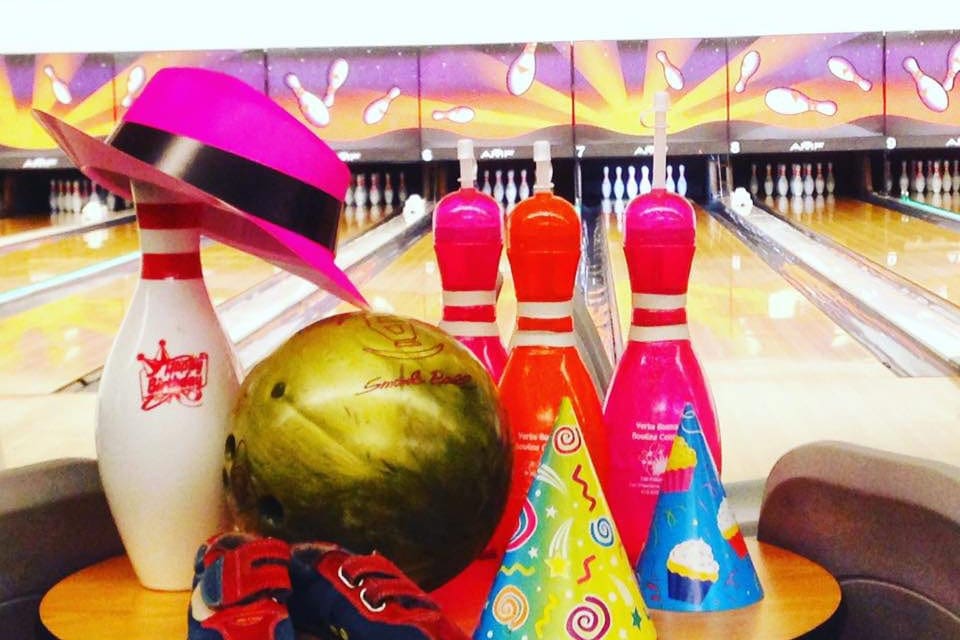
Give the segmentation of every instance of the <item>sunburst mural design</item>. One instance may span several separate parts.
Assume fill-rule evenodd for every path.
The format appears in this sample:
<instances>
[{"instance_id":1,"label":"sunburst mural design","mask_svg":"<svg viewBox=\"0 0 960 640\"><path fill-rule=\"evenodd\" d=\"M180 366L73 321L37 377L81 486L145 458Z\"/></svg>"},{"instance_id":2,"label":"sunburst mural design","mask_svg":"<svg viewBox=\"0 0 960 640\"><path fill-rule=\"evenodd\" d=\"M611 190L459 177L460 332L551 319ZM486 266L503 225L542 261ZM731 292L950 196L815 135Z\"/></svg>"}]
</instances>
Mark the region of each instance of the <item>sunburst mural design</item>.
<instances>
[{"instance_id":1,"label":"sunburst mural design","mask_svg":"<svg viewBox=\"0 0 960 640\"><path fill-rule=\"evenodd\" d=\"M581 156L632 155L640 148L653 143L653 97L655 92L665 90L669 96L668 130L671 153L698 153L724 151L727 145L726 133L727 113L726 90L727 81L725 40L720 39L662 39L646 41L587 41L574 43L574 111L576 126L576 142Z\"/></svg>"}]
</instances>

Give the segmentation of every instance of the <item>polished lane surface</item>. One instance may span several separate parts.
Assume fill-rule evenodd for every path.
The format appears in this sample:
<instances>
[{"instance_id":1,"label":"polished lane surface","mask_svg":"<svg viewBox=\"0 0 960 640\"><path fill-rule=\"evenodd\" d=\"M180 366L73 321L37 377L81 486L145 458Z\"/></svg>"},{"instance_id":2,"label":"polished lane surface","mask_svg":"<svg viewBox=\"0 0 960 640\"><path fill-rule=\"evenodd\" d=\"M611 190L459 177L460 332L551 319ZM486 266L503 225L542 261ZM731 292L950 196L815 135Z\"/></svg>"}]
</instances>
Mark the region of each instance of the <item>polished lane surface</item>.
<instances>
[{"instance_id":1,"label":"polished lane surface","mask_svg":"<svg viewBox=\"0 0 960 640\"><path fill-rule=\"evenodd\" d=\"M828 199L819 204L817 200L802 206L783 202L775 202L775 209L793 222L831 239L855 253L941 297L956 303L960 298L960 233L936 224L880 206L856 200L840 198L835 201Z\"/></svg>"}]
</instances>

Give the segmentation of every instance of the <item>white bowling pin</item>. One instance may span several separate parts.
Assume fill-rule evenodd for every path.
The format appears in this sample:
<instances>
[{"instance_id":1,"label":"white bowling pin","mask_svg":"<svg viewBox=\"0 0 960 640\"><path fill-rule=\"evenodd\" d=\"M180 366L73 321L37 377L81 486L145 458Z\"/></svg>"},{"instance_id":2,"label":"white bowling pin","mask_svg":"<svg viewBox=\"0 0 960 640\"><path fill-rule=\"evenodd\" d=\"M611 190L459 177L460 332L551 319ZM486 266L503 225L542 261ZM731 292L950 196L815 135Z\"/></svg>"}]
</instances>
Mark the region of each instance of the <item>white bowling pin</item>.
<instances>
[{"instance_id":1,"label":"white bowling pin","mask_svg":"<svg viewBox=\"0 0 960 640\"><path fill-rule=\"evenodd\" d=\"M58 212L65 213L69 207L67 185L67 181L58 181L58 192L57 196L58 204Z\"/></svg>"},{"instance_id":2,"label":"white bowling pin","mask_svg":"<svg viewBox=\"0 0 960 640\"><path fill-rule=\"evenodd\" d=\"M935 194L940 194L942 190L942 179L940 175L939 161L932 162L932 174L929 182L931 191Z\"/></svg>"},{"instance_id":3,"label":"white bowling pin","mask_svg":"<svg viewBox=\"0 0 960 640\"><path fill-rule=\"evenodd\" d=\"M225 530L227 523L222 476L225 446L230 453L229 418L239 390L238 370L231 346L222 329L203 281L199 251L199 226L184 228L182 221L201 216L202 204L178 202L177 197L137 183L133 187L140 230L141 278L104 367L98 393L96 445L99 470L110 508L139 581L149 589L184 590L191 587L195 549L212 534ZM172 217L180 224L166 226Z\"/></svg>"},{"instance_id":4,"label":"white bowling pin","mask_svg":"<svg viewBox=\"0 0 960 640\"><path fill-rule=\"evenodd\" d=\"M814 111L826 116L834 116L837 112L837 106L835 102L828 100L818 100L811 98L800 91L792 88L778 87L767 92L765 96L765 104L774 112L783 115L796 115Z\"/></svg>"},{"instance_id":5,"label":"white bowling pin","mask_svg":"<svg viewBox=\"0 0 960 640\"><path fill-rule=\"evenodd\" d=\"M741 63L740 73L740 77L734 88L736 93L741 93L745 91L748 82L758 69L761 61L760 53L755 50L750 50L744 57Z\"/></svg>"},{"instance_id":6,"label":"white bowling pin","mask_svg":"<svg viewBox=\"0 0 960 640\"><path fill-rule=\"evenodd\" d=\"M943 84L944 89L948 92L953 90L957 75L960 74L960 41L957 41L950 50L948 54L948 69Z\"/></svg>"},{"instance_id":7,"label":"white bowling pin","mask_svg":"<svg viewBox=\"0 0 960 640\"><path fill-rule=\"evenodd\" d=\"M900 192L903 197L907 196L909 192L910 182L910 177L908 173L907 162L902 160L901 169L901 173L899 181Z\"/></svg>"},{"instance_id":8,"label":"white bowling pin","mask_svg":"<svg viewBox=\"0 0 960 640\"><path fill-rule=\"evenodd\" d=\"M132 104L135 95L145 83L146 77L144 66L138 65L131 69L127 77L126 86L126 94L121 101L121 106L128 109Z\"/></svg>"},{"instance_id":9,"label":"white bowling pin","mask_svg":"<svg viewBox=\"0 0 960 640\"><path fill-rule=\"evenodd\" d=\"M665 186L667 191L671 193L676 193L676 184L673 177L673 165L666 165L666 181Z\"/></svg>"},{"instance_id":10,"label":"white bowling pin","mask_svg":"<svg viewBox=\"0 0 960 640\"><path fill-rule=\"evenodd\" d=\"M884 195L891 195L893 191L893 178L892 173L891 164L889 160L884 160L884 169L883 173L884 179Z\"/></svg>"},{"instance_id":11,"label":"white bowling pin","mask_svg":"<svg viewBox=\"0 0 960 640\"><path fill-rule=\"evenodd\" d=\"M513 169L508 169L506 176L506 181L505 194L508 210L513 208L517 200L518 190L515 181L515 173Z\"/></svg>"},{"instance_id":12,"label":"white bowling pin","mask_svg":"<svg viewBox=\"0 0 960 640\"><path fill-rule=\"evenodd\" d=\"M601 185L601 192L604 200L609 200L612 192L612 185L609 176L609 167L604 165L603 170L603 179Z\"/></svg>"},{"instance_id":13,"label":"white bowling pin","mask_svg":"<svg viewBox=\"0 0 960 640\"><path fill-rule=\"evenodd\" d=\"M526 199L530 197L530 189L529 185L527 181L527 169L521 169L520 174L520 183L518 191L518 196L521 201Z\"/></svg>"},{"instance_id":14,"label":"white bowling pin","mask_svg":"<svg viewBox=\"0 0 960 640\"><path fill-rule=\"evenodd\" d=\"M394 192L391 181L391 176L388 172L385 176L385 181L383 195L384 193L384 204L390 207L393 203L394 197Z\"/></svg>"},{"instance_id":15,"label":"white bowling pin","mask_svg":"<svg viewBox=\"0 0 960 640\"><path fill-rule=\"evenodd\" d=\"M805 168L805 174L803 186L803 191L805 196L811 196L814 192L814 181L812 173L812 165L808 163Z\"/></svg>"},{"instance_id":16,"label":"white bowling pin","mask_svg":"<svg viewBox=\"0 0 960 640\"><path fill-rule=\"evenodd\" d=\"M483 185L481 190L484 194L488 195L492 195L492 187L490 181L490 171L486 169L484 171L484 178Z\"/></svg>"},{"instance_id":17,"label":"white bowling pin","mask_svg":"<svg viewBox=\"0 0 960 640\"><path fill-rule=\"evenodd\" d=\"M347 206L353 206L354 202L354 190L355 188L354 183L352 178L348 184L348 187L344 199L344 204Z\"/></svg>"},{"instance_id":18,"label":"white bowling pin","mask_svg":"<svg viewBox=\"0 0 960 640\"><path fill-rule=\"evenodd\" d=\"M834 175L833 170L832 162L827 162L826 190L828 195L833 195L835 190L836 182Z\"/></svg>"},{"instance_id":19,"label":"white bowling pin","mask_svg":"<svg viewBox=\"0 0 960 640\"><path fill-rule=\"evenodd\" d=\"M379 185L379 175L375 173L370 176L370 185L368 193L369 202L373 206L379 205L381 200L381 193Z\"/></svg>"},{"instance_id":20,"label":"white bowling pin","mask_svg":"<svg viewBox=\"0 0 960 640\"><path fill-rule=\"evenodd\" d=\"M393 100L395 100L401 93L399 87L394 86L384 95L371 102L364 110L363 115L363 122L368 125L373 125L380 122L386 115Z\"/></svg>"},{"instance_id":21,"label":"white bowling pin","mask_svg":"<svg viewBox=\"0 0 960 640\"><path fill-rule=\"evenodd\" d=\"M70 205L71 212L76 214L81 212L83 203L80 191L80 184L79 180L75 180L72 185L72 189L71 206Z\"/></svg>"},{"instance_id":22,"label":"white bowling pin","mask_svg":"<svg viewBox=\"0 0 960 640\"><path fill-rule=\"evenodd\" d=\"M48 201L51 214L56 214L59 210L58 194L57 185L55 180L50 180L50 186L49 197Z\"/></svg>"},{"instance_id":23,"label":"white bowling pin","mask_svg":"<svg viewBox=\"0 0 960 640\"><path fill-rule=\"evenodd\" d=\"M650 179L649 171L649 167L645 165L641 165L641 178L639 188L640 195L648 193L652 190L652 185Z\"/></svg>"},{"instance_id":24,"label":"white bowling pin","mask_svg":"<svg viewBox=\"0 0 960 640\"><path fill-rule=\"evenodd\" d=\"M618 166L615 169L615 179L613 189L614 196L616 201L622 201L625 191L625 185L622 178L622 167Z\"/></svg>"},{"instance_id":25,"label":"white bowling pin","mask_svg":"<svg viewBox=\"0 0 960 640\"><path fill-rule=\"evenodd\" d=\"M749 190L752 196L757 196L759 192L759 183L757 175L757 169L756 164L751 164L751 176L749 182Z\"/></svg>"},{"instance_id":26,"label":"white bowling pin","mask_svg":"<svg viewBox=\"0 0 960 640\"><path fill-rule=\"evenodd\" d=\"M675 90L682 90L684 86L684 78L681 71L674 65L670 61L665 51L661 50L656 53L656 57L662 66L664 78L668 86Z\"/></svg>"},{"instance_id":27,"label":"white bowling pin","mask_svg":"<svg viewBox=\"0 0 960 640\"><path fill-rule=\"evenodd\" d=\"M636 178L636 168L631 164L628 168L628 178L626 184L626 191L627 199L631 200L638 195L639 187Z\"/></svg>"},{"instance_id":28,"label":"white bowling pin","mask_svg":"<svg viewBox=\"0 0 960 640\"><path fill-rule=\"evenodd\" d=\"M330 117L328 108L320 98L308 90L304 89L297 75L291 72L284 75L284 83L293 93L297 100L301 113L308 122L318 127L324 127L328 125L330 121Z\"/></svg>"},{"instance_id":29,"label":"white bowling pin","mask_svg":"<svg viewBox=\"0 0 960 640\"><path fill-rule=\"evenodd\" d=\"M859 74L852 63L847 58L840 56L831 56L827 62L827 66L830 72L839 79L855 84L864 92L869 92L872 87L872 83Z\"/></svg>"},{"instance_id":30,"label":"white bowling pin","mask_svg":"<svg viewBox=\"0 0 960 640\"><path fill-rule=\"evenodd\" d=\"M943 193L951 193L953 189L953 185L954 179L950 172L950 165L949 161L944 161L944 168L942 182Z\"/></svg>"},{"instance_id":31,"label":"white bowling pin","mask_svg":"<svg viewBox=\"0 0 960 640\"><path fill-rule=\"evenodd\" d=\"M406 202L407 198L407 191L405 183L405 176L402 171L399 176L398 199L400 204L402 205Z\"/></svg>"},{"instance_id":32,"label":"white bowling pin","mask_svg":"<svg viewBox=\"0 0 960 640\"><path fill-rule=\"evenodd\" d=\"M359 210L365 207L368 201L368 194L366 186L366 180L365 175L361 174L356 176L356 186L354 190L354 203Z\"/></svg>"},{"instance_id":33,"label":"white bowling pin","mask_svg":"<svg viewBox=\"0 0 960 640\"><path fill-rule=\"evenodd\" d=\"M942 112L947 110L949 106L949 97L943 85L922 71L915 57L907 57L902 61L902 66L913 78L918 96L923 104L929 109L936 112Z\"/></svg>"},{"instance_id":34,"label":"white bowling pin","mask_svg":"<svg viewBox=\"0 0 960 640\"><path fill-rule=\"evenodd\" d=\"M687 181L685 175L685 167L683 164L679 164L678 168L679 172L679 177L677 181L677 191L678 195L685 197L687 190Z\"/></svg>"},{"instance_id":35,"label":"white bowling pin","mask_svg":"<svg viewBox=\"0 0 960 640\"><path fill-rule=\"evenodd\" d=\"M55 99L62 104L70 104L72 101L72 95L68 85L56 75L54 68L48 64L43 67L44 74L48 76Z\"/></svg>"},{"instance_id":36,"label":"white bowling pin","mask_svg":"<svg viewBox=\"0 0 960 640\"><path fill-rule=\"evenodd\" d=\"M508 69L506 82L508 91L515 96L519 96L525 93L532 85L535 78L536 68L536 63L535 50L538 43L527 43L520 54L513 60Z\"/></svg>"},{"instance_id":37,"label":"white bowling pin","mask_svg":"<svg viewBox=\"0 0 960 640\"><path fill-rule=\"evenodd\" d=\"M332 61L328 69L328 83L326 92L323 101L328 108L333 107L335 102L335 94L345 82L349 73L349 62L342 58L338 58Z\"/></svg>"},{"instance_id":38,"label":"white bowling pin","mask_svg":"<svg viewBox=\"0 0 960 640\"><path fill-rule=\"evenodd\" d=\"M822 196L825 188L825 180L822 171L822 163L817 162L817 171L816 176L814 182L814 188L817 195Z\"/></svg>"},{"instance_id":39,"label":"white bowling pin","mask_svg":"<svg viewBox=\"0 0 960 640\"><path fill-rule=\"evenodd\" d=\"M470 106L456 106L446 110L433 110L432 117L435 121L446 120L459 124L463 124L471 122L475 116L475 111Z\"/></svg>"},{"instance_id":40,"label":"white bowling pin","mask_svg":"<svg viewBox=\"0 0 960 640\"><path fill-rule=\"evenodd\" d=\"M505 192L504 186L502 180L502 170L495 170L495 180L493 190L493 197L497 202L497 203L502 205L503 203Z\"/></svg>"},{"instance_id":41,"label":"white bowling pin","mask_svg":"<svg viewBox=\"0 0 960 640\"><path fill-rule=\"evenodd\" d=\"M792 170L792 176L790 184L790 189L791 195L795 198L801 197L803 193L803 180L801 176L801 165L797 164L794 164Z\"/></svg>"},{"instance_id":42,"label":"white bowling pin","mask_svg":"<svg viewBox=\"0 0 960 640\"><path fill-rule=\"evenodd\" d=\"M766 197L771 197L773 194L774 186L774 182L772 176L772 168L769 162L766 166L766 171L764 183L764 192Z\"/></svg>"},{"instance_id":43,"label":"white bowling pin","mask_svg":"<svg viewBox=\"0 0 960 640\"><path fill-rule=\"evenodd\" d=\"M960 192L960 160L954 160L953 182L954 192Z\"/></svg>"}]
</instances>

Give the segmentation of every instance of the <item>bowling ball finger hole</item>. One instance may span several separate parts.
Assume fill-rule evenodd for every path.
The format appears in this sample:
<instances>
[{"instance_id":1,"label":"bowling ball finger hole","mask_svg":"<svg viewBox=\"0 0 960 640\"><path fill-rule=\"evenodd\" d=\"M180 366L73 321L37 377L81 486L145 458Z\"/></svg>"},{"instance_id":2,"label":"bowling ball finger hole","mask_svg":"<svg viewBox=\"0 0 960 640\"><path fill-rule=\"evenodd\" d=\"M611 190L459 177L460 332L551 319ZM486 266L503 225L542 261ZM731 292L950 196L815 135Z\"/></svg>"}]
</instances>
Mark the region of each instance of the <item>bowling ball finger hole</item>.
<instances>
[{"instance_id":1,"label":"bowling ball finger hole","mask_svg":"<svg viewBox=\"0 0 960 640\"><path fill-rule=\"evenodd\" d=\"M283 526L284 518L284 509L281 503L273 496L267 495L259 498L257 505L260 521L270 527L279 528Z\"/></svg>"},{"instance_id":2,"label":"bowling ball finger hole","mask_svg":"<svg viewBox=\"0 0 960 640\"><path fill-rule=\"evenodd\" d=\"M225 455L228 460L233 460L235 456L236 452L236 440L234 435L230 434L226 439L225 444Z\"/></svg>"},{"instance_id":3,"label":"bowling ball finger hole","mask_svg":"<svg viewBox=\"0 0 960 640\"><path fill-rule=\"evenodd\" d=\"M273 387L271 391L271 397L275 399L281 398L285 393L285 382L277 382Z\"/></svg>"},{"instance_id":4,"label":"bowling ball finger hole","mask_svg":"<svg viewBox=\"0 0 960 640\"><path fill-rule=\"evenodd\" d=\"M222 482L223 486L225 489L229 489L229 475L226 469L222 469Z\"/></svg>"}]
</instances>

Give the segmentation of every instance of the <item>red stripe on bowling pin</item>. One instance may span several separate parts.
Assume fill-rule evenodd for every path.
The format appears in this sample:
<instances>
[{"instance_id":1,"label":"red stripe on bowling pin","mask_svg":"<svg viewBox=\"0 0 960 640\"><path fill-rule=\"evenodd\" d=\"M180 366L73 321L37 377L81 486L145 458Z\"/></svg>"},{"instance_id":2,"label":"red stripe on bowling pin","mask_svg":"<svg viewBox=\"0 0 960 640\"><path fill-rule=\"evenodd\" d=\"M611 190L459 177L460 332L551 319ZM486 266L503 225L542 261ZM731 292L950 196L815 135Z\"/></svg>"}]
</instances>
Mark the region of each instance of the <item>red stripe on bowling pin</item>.
<instances>
[{"instance_id":1,"label":"red stripe on bowling pin","mask_svg":"<svg viewBox=\"0 0 960 640\"><path fill-rule=\"evenodd\" d=\"M443 297L443 318L439 324L440 328L455 336L474 337L499 337L499 329L495 321L496 317L496 291L445 291L441 292Z\"/></svg>"},{"instance_id":2,"label":"red stripe on bowling pin","mask_svg":"<svg viewBox=\"0 0 960 640\"><path fill-rule=\"evenodd\" d=\"M153 204L141 202L137 206L137 210L142 256L141 277L146 280L185 280L202 278L202 269L199 251L199 220L202 207L191 204Z\"/></svg>"},{"instance_id":3,"label":"red stripe on bowling pin","mask_svg":"<svg viewBox=\"0 0 960 640\"><path fill-rule=\"evenodd\" d=\"M642 342L654 342L668 340L689 340L689 334L686 315L686 295L670 295L634 293L632 297L633 301L633 318L628 337L629 341Z\"/></svg>"}]
</instances>

